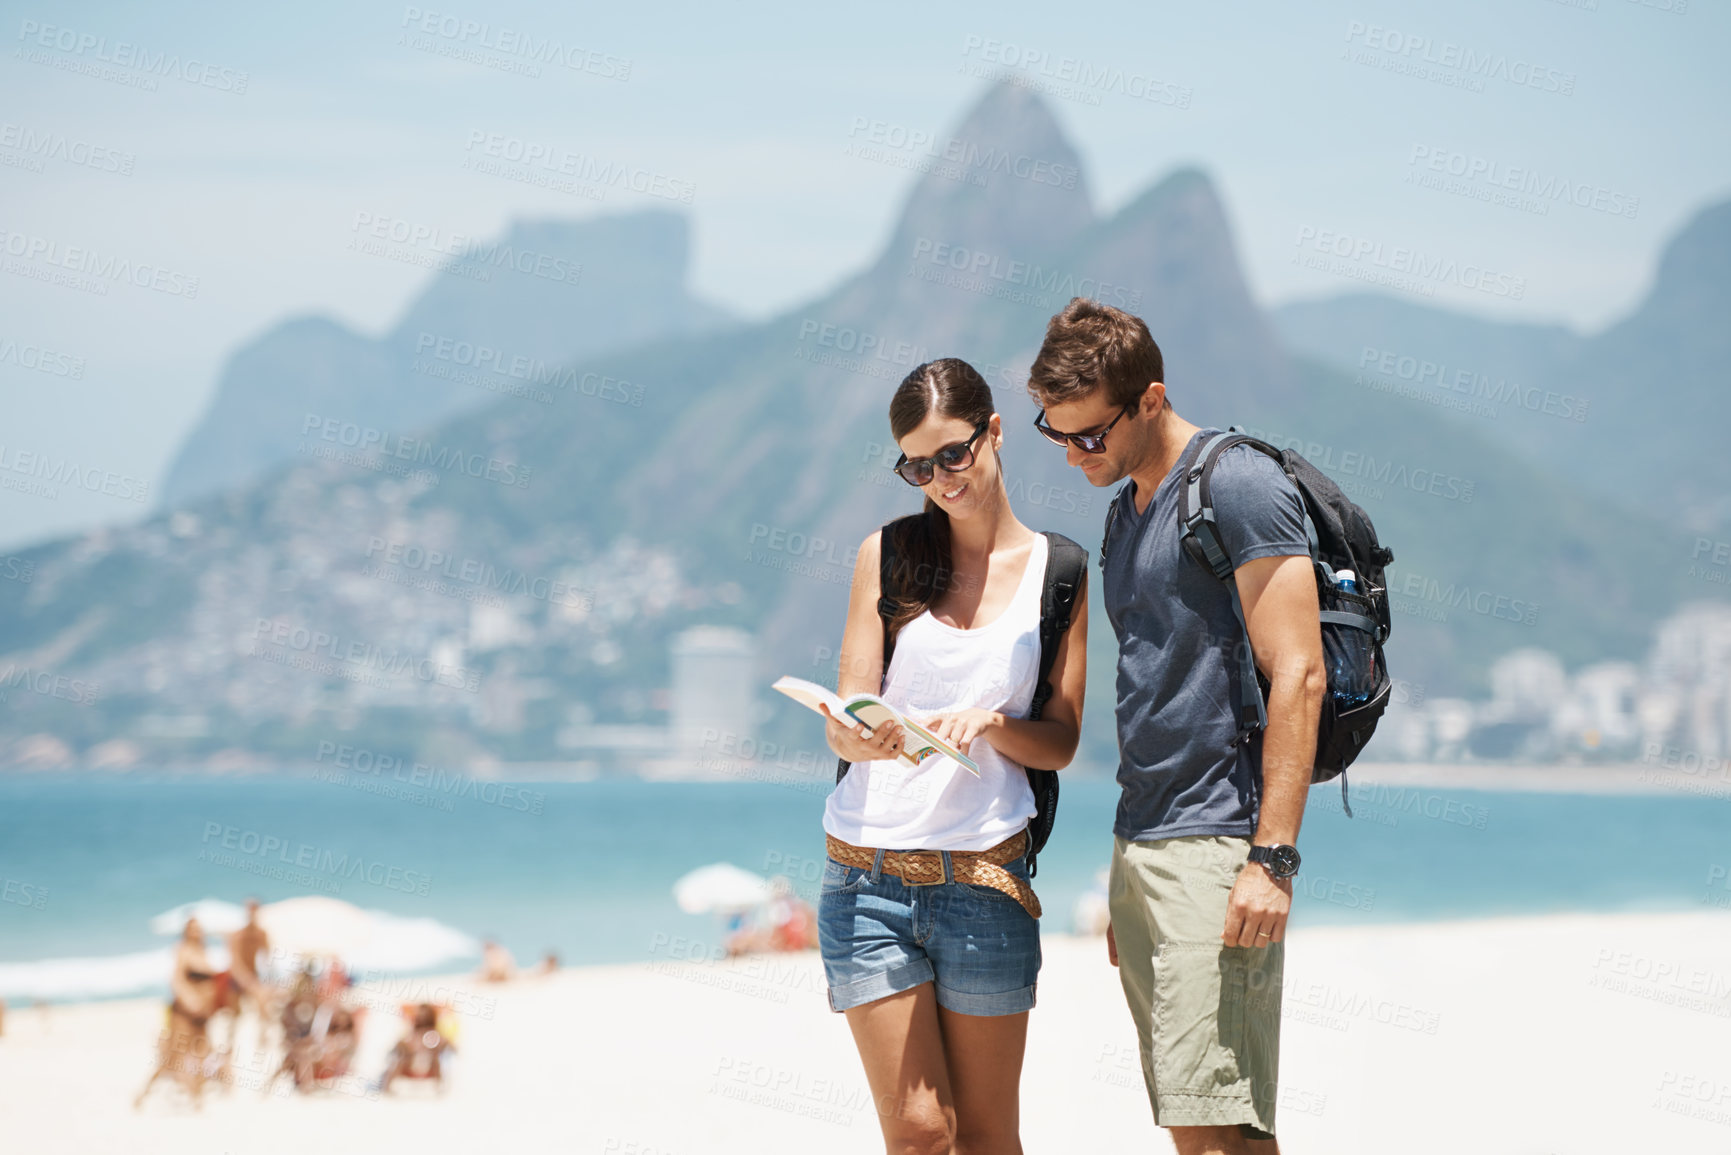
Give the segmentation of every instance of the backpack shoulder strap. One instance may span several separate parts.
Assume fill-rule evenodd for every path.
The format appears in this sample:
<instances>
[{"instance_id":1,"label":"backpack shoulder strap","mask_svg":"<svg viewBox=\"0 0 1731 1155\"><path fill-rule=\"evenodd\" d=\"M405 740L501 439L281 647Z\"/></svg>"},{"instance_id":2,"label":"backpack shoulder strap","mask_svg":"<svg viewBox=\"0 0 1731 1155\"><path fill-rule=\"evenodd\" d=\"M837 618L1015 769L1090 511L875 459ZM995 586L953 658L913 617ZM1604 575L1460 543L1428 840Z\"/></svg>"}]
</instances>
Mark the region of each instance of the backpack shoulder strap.
<instances>
[{"instance_id":1,"label":"backpack shoulder strap","mask_svg":"<svg viewBox=\"0 0 1731 1155\"><path fill-rule=\"evenodd\" d=\"M896 610L897 576L897 558L894 535L891 530L895 523L891 521L880 530L880 594L877 605L883 640L882 678L887 679L887 672L896 642L889 628Z\"/></svg>"},{"instance_id":2,"label":"backpack shoulder strap","mask_svg":"<svg viewBox=\"0 0 1731 1155\"><path fill-rule=\"evenodd\" d=\"M1222 452L1239 445L1248 445L1269 456L1285 469L1279 451L1266 443L1242 433L1230 431L1212 436L1202 442L1194 455L1180 463L1184 471L1180 489L1178 511L1185 550L1225 581L1234 567L1221 542L1211 492L1212 475Z\"/></svg>"},{"instance_id":3,"label":"backpack shoulder strap","mask_svg":"<svg viewBox=\"0 0 1731 1155\"><path fill-rule=\"evenodd\" d=\"M1115 523L1120 516L1123 502L1129 500L1128 491L1133 483L1126 480L1109 500L1098 559L1099 566L1103 571L1106 565L1107 553Z\"/></svg>"},{"instance_id":4,"label":"backpack shoulder strap","mask_svg":"<svg viewBox=\"0 0 1731 1155\"><path fill-rule=\"evenodd\" d=\"M1266 727L1267 717L1232 562L1223 545L1213 507L1210 484L1213 470L1222 452L1237 445L1249 445L1281 462L1278 451L1264 442L1234 430L1214 435L1202 442L1195 454L1181 463L1183 470L1178 507L1182 547L1227 586L1233 611L1246 640L1237 647L1239 668L1237 680L1239 725L1237 742Z\"/></svg>"},{"instance_id":5,"label":"backpack shoulder strap","mask_svg":"<svg viewBox=\"0 0 1731 1155\"><path fill-rule=\"evenodd\" d=\"M879 576L880 580L880 594L877 604L883 642L882 678L887 679L887 674L896 641L889 628L896 609L895 595L898 591L897 576L897 556L893 528L898 522L892 521L881 528L879 536L880 552ZM838 759L836 782L841 782L852 765L845 759Z\"/></svg>"},{"instance_id":6,"label":"backpack shoulder strap","mask_svg":"<svg viewBox=\"0 0 1731 1155\"><path fill-rule=\"evenodd\" d=\"M1040 664L1028 716L1030 720L1039 719L1054 691L1050 677L1061 642L1072 621L1076 601L1081 594L1087 571L1087 553L1078 544L1058 533L1044 532L1048 545L1048 554L1042 589L1040 623ZM1059 776L1052 771L1027 768L1026 775L1035 799L1036 811L1028 827L1030 840L1027 856L1030 878L1037 873L1037 856L1050 834L1059 797Z\"/></svg>"},{"instance_id":7,"label":"backpack shoulder strap","mask_svg":"<svg viewBox=\"0 0 1731 1155\"><path fill-rule=\"evenodd\" d=\"M1081 546L1061 534L1048 531L1043 534L1048 540L1048 556L1041 600L1040 632L1041 648L1039 671L1029 715L1030 720L1038 719L1054 691L1050 683L1050 675L1060 643L1071 622L1075 603L1087 569L1087 553Z\"/></svg>"}]
</instances>

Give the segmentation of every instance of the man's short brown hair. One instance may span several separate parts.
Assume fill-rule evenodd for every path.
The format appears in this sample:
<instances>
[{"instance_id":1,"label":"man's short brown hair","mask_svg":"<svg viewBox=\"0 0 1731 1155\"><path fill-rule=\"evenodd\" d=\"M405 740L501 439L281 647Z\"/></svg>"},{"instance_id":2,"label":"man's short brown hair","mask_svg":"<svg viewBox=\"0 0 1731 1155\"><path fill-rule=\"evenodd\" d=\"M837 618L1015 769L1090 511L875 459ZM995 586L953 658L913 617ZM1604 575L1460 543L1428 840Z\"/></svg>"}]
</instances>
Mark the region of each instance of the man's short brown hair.
<instances>
[{"instance_id":1,"label":"man's short brown hair","mask_svg":"<svg viewBox=\"0 0 1731 1155\"><path fill-rule=\"evenodd\" d=\"M1086 398L1102 385L1111 404L1121 407L1135 403L1150 383L1164 380L1163 355L1144 322L1137 316L1087 298L1077 297L1050 320L1043 344L1031 368L1027 392L1043 408Z\"/></svg>"}]
</instances>

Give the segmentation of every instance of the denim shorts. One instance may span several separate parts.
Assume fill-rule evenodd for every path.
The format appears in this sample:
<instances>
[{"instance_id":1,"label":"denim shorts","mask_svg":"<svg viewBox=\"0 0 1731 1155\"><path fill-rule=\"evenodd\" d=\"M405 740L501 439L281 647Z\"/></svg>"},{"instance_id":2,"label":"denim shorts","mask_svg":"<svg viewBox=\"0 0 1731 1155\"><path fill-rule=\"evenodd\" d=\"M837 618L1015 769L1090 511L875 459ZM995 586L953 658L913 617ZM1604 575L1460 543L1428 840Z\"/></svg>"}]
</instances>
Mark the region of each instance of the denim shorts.
<instances>
[{"instance_id":1,"label":"denim shorts","mask_svg":"<svg viewBox=\"0 0 1731 1155\"><path fill-rule=\"evenodd\" d=\"M961 1014L997 1016L1027 1012L1034 1005L1036 981L1041 962L1038 921L1012 896L990 887L957 882L909 887L899 876L848 866L829 858L823 877L818 907L819 938L831 1009L844 1011L932 981L939 1006ZM1005 863L1003 868L1025 880L1029 877L1025 856Z\"/></svg>"}]
</instances>

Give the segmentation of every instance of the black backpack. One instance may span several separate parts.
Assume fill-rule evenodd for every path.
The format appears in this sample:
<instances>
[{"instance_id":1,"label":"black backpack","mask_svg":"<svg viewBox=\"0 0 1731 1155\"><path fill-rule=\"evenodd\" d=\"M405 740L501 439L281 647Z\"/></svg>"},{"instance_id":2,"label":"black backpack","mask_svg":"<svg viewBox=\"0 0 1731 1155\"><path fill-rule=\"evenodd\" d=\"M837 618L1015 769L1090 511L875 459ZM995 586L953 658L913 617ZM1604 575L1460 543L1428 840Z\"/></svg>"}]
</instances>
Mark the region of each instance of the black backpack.
<instances>
[{"instance_id":1,"label":"black backpack","mask_svg":"<svg viewBox=\"0 0 1731 1155\"><path fill-rule=\"evenodd\" d=\"M1086 571L1087 555L1082 546L1058 533L1044 532L1050 547L1041 599L1040 634L1041 649L1038 675L1028 719L1038 720L1054 691L1049 679L1059 645L1070 624L1076 596ZM1025 768L1036 803L1036 812L1028 827L1029 843L1026 855L1031 878L1037 871L1037 854L1048 840L1055 818L1059 792L1059 774L1053 771ZM892 594L898 587L899 574L893 529L906 518L885 525L880 533L880 597L877 608L883 628L884 672L886 678L896 641L889 629L897 604ZM852 763L838 758L837 783L844 778Z\"/></svg>"},{"instance_id":2,"label":"black backpack","mask_svg":"<svg viewBox=\"0 0 1731 1155\"><path fill-rule=\"evenodd\" d=\"M1210 480L1221 452L1242 444L1270 456L1280 465L1303 499L1319 601L1322 637L1330 680L1319 719L1312 784L1340 777L1344 812L1351 815L1344 773L1369 740L1388 705L1392 690L1383 651L1391 626L1384 571L1395 555L1379 542L1369 516L1318 469L1295 451L1278 449L1235 428L1203 440L1178 463L1183 473L1178 509L1184 550L1226 583L1241 627L1245 624L1231 563L1222 546L1211 497ZM1341 710L1334 695L1338 655L1345 652L1346 630L1366 633L1370 644L1362 649L1374 663L1373 687L1367 701ZM1266 727L1266 681L1256 668L1247 635L1238 649L1239 742ZM1355 572L1359 593L1345 592L1336 586L1332 574L1344 568ZM1109 512L1105 535L1109 537L1121 500L1128 497L1121 492ZM1103 567L1106 544L1103 540L1100 560Z\"/></svg>"}]
</instances>

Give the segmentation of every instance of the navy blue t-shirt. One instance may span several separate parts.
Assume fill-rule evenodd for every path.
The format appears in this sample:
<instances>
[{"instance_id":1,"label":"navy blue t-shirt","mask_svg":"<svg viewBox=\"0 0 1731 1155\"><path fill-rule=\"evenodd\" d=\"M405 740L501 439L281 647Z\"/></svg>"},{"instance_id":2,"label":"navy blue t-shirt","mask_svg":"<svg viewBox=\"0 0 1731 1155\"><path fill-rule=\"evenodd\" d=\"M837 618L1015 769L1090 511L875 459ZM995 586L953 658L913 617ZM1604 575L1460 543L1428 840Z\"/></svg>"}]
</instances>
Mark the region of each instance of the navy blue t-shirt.
<instances>
[{"instance_id":1,"label":"navy blue t-shirt","mask_svg":"<svg viewBox=\"0 0 1731 1155\"><path fill-rule=\"evenodd\" d=\"M1261 734L1237 746L1237 647L1245 641L1227 586L1181 548L1177 509L1181 477L1177 465L1160 483L1143 514L1136 514L1134 481L1119 493L1103 571L1104 606L1119 640L1116 716L1121 756L1117 778L1122 790L1113 831L1131 842L1207 834L1252 837L1256 827L1260 787ZM1309 556L1302 498L1278 464L1258 450L1239 445L1221 453L1211 478L1211 495L1224 547L1235 568L1255 559L1274 556ZM1220 430L1206 428L1195 435L1185 454Z\"/></svg>"}]
</instances>

